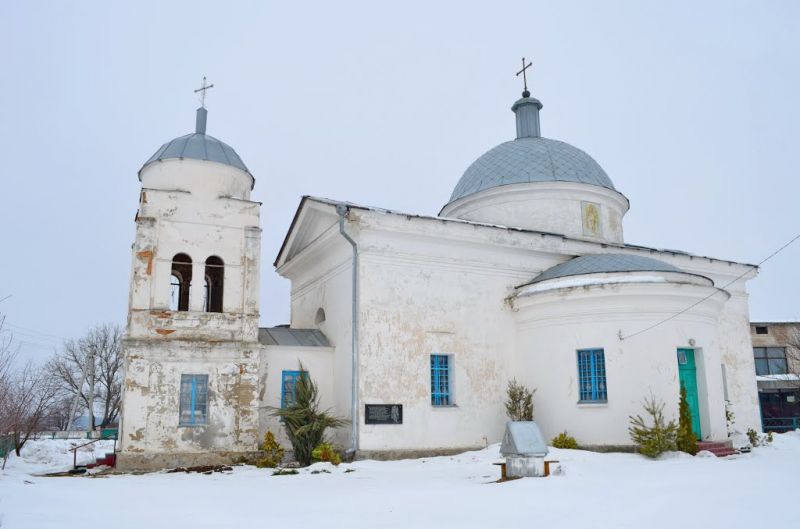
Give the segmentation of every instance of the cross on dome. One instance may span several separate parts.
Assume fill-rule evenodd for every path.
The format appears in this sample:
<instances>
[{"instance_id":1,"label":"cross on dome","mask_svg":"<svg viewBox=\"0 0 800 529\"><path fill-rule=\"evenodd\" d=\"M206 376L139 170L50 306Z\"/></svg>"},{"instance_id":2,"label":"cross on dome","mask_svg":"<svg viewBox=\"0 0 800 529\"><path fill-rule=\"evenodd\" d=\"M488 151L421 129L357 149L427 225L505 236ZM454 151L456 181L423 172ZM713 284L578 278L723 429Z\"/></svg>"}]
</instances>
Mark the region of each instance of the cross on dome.
<instances>
[{"instance_id":1,"label":"cross on dome","mask_svg":"<svg viewBox=\"0 0 800 529\"><path fill-rule=\"evenodd\" d=\"M530 93L528 90L527 83L526 70L530 67L532 67L532 61L529 61L526 66L526 60L523 56L522 61L522 68L519 72L515 73L518 78L521 73L523 76L524 86L524 90L522 94L524 98L530 97Z\"/></svg>"}]
</instances>

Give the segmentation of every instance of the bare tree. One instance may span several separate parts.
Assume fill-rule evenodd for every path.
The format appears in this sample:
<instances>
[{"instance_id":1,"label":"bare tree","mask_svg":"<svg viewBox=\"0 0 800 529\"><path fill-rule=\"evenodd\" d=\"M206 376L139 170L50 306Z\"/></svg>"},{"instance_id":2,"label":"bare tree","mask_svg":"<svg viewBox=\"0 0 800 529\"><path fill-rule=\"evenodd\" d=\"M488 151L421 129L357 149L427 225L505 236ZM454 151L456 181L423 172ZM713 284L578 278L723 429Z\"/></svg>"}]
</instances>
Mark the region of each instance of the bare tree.
<instances>
[{"instance_id":1,"label":"bare tree","mask_svg":"<svg viewBox=\"0 0 800 529\"><path fill-rule=\"evenodd\" d=\"M87 411L90 429L96 428L94 414L89 411L89 384L81 384L83 380L83 371L86 365L87 356L92 352L95 362L94 404L102 408L101 428L114 423L118 418L121 395L121 371L122 367L121 344L122 330L117 324L101 324L89 329L85 336L77 340L69 340L65 342L63 348L48 364L48 370L52 377L58 382L63 394L72 398L77 394L83 409Z\"/></svg>"},{"instance_id":2,"label":"bare tree","mask_svg":"<svg viewBox=\"0 0 800 529\"><path fill-rule=\"evenodd\" d=\"M3 418L5 430L13 435L16 454L19 456L23 446L32 436L45 428L48 424L59 390L58 384L49 375L45 370L29 361L20 370L12 371L8 377L7 394L1 405L0 414Z\"/></svg>"},{"instance_id":3,"label":"bare tree","mask_svg":"<svg viewBox=\"0 0 800 529\"><path fill-rule=\"evenodd\" d=\"M0 408L2 408L8 396L10 376L16 354L11 351L12 335L4 329L5 316L0 316ZM6 432L3 423L3 417L0 415L0 436Z\"/></svg>"},{"instance_id":4,"label":"bare tree","mask_svg":"<svg viewBox=\"0 0 800 529\"><path fill-rule=\"evenodd\" d=\"M789 331L787 339L786 355L787 363L787 373L796 376L795 380L791 380L793 386L800 389L800 331L797 327Z\"/></svg>"}]
</instances>

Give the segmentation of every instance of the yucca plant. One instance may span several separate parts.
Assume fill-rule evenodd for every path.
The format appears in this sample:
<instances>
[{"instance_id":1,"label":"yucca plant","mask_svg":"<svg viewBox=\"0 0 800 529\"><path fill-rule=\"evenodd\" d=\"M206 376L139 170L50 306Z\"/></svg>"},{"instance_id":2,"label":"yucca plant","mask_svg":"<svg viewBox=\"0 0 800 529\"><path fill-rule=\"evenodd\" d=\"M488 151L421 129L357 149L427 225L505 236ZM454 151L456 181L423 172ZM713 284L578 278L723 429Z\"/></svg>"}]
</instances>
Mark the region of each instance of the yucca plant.
<instances>
[{"instance_id":1,"label":"yucca plant","mask_svg":"<svg viewBox=\"0 0 800 529\"><path fill-rule=\"evenodd\" d=\"M294 457L303 467L312 464L312 455L314 448L324 442L325 431L330 428L336 428L346 425L349 421L333 416L326 410L319 410L319 402L318 387L303 368L301 363L300 368L301 376L297 378L293 402L291 402L283 408L270 408L272 415L280 418L283 424L294 451Z\"/></svg>"}]
</instances>

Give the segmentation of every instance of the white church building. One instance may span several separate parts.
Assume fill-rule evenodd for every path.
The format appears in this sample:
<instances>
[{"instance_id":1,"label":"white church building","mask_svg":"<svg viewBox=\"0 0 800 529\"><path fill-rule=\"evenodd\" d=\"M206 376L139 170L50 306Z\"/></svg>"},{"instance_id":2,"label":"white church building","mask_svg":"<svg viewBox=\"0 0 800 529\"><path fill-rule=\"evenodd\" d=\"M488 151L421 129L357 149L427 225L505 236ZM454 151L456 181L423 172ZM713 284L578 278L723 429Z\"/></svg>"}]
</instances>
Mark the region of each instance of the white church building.
<instances>
[{"instance_id":1,"label":"white church building","mask_svg":"<svg viewBox=\"0 0 800 529\"><path fill-rule=\"evenodd\" d=\"M723 441L729 436L725 410L734 413L737 430L760 429L758 397L750 335L746 281L757 275L757 266L624 243L622 222L630 203L596 161L575 146L540 136L540 102L527 92L511 106L516 118L516 137L489 150L468 167L437 216L412 214L307 196L302 198L274 264L278 274L291 281L291 325L259 329L260 234L259 203L249 200L255 179L232 147L206 134L206 109L198 109L196 131L164 144L140 169L141 192L133 249L129 317L124 341L125 369L118 462L121 468L151 468L230 461L256 451L267 429L286 442L280 423L269 412L291 400L300 365L319 386L323 407L352 422L331 435L334 442L357 457L404 457L463 451L498 442L504 432L506 385L512 377L534 390L535 419L547 440L565 430L585 448L630 449L629 416L642 413L642 400L652 394L665 403L667 416L677 419L680 384L686 385L695 431L702 440Z\"/></svg>"}]
</instances>

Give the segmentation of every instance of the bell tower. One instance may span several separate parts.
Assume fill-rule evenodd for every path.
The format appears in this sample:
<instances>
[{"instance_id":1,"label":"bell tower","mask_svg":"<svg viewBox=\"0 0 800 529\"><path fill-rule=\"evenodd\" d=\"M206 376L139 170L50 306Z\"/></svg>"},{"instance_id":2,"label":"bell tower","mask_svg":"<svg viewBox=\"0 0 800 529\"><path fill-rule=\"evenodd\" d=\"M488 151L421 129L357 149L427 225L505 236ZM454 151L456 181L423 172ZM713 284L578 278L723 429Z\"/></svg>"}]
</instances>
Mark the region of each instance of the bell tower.
<instances>
[{"instance_id":1,"label":"bell tower","mask_svg":"<svg viewBox=\"0 0 800 529\"><path fill-rule=\"evenodd\" d=\"M228 462L236 455L257 449L258 363L262 347L258 342L260 259L260 203L249 200L255 179L233 148L206 133L208 113L204 105L197 110L195 132L168 141L148 159L138 173L141 188L132 261L128 319L123 345L125 364L121 416L119 465L123 468L156 468ZM204 79L202 94L209 88Z\"/></svg>"}]
</instances>

